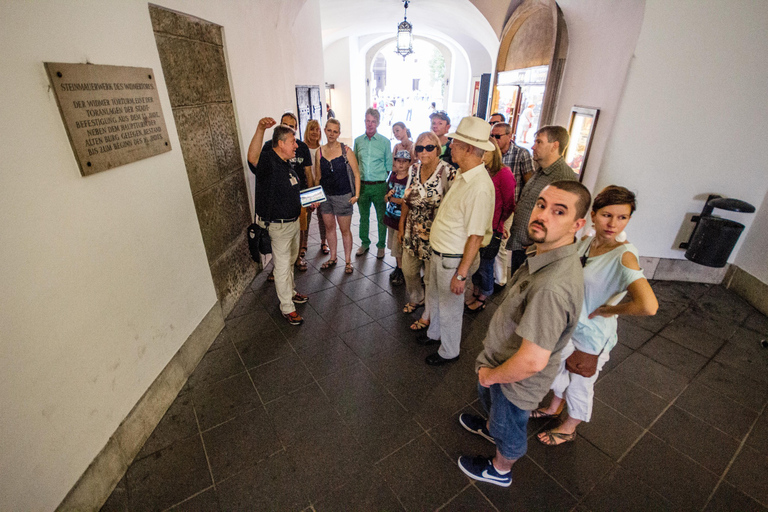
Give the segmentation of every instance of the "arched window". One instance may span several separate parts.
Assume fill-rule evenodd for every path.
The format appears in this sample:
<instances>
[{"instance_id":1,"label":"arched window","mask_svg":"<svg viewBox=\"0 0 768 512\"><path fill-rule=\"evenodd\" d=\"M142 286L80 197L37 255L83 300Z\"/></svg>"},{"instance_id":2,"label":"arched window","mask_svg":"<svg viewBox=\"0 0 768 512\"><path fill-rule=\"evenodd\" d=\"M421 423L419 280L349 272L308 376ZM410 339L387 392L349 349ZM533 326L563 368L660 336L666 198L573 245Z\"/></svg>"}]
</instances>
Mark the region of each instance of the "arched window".
<instances>
[{"instance_id":1,"label":"arched window","mask_svg":"<svg viewBox=\"0 0 768 512\"><path fill-rule=\"evenodd\" d=\"M503 112L514 129L517 144L531 147L533 134L538 127L551 122L567 53L568 39L567 30L561 10L553 0L524 0L512 14L503 31L493 81L494 85L491 112Z\"/></svg>"}]
</instances>

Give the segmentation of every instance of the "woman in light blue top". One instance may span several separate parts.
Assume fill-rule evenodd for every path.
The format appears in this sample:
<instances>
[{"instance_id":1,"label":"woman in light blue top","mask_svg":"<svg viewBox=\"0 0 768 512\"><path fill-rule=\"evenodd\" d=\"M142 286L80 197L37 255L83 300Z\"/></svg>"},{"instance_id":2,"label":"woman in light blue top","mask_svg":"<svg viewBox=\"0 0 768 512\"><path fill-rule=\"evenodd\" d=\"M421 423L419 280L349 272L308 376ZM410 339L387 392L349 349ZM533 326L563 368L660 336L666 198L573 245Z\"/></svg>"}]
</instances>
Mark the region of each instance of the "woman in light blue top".
<instances>
[{"instance_id":1,"label":"woman in light blue top","mask_svg":"<svg viewBox=\"0 0 768 512\"><path fill-rule=\"evenodd\" d=\"M617 315L654 315L658 307L657 299L639 266L637 249L624 238L623 231L635 210L635 195L624 187L609 186L596 196L592 207L591 218L594 224L595 235L584 237L577 245L577 252L581 255L584 268L585 298L577 327L568 345L562 352L560 370L552 386L554 397L548 407L535 410L531 413L531 418L548 418L557 416L565 400L568 413L562 423L556 428L539 433L538 440L547 445L553 446L575 440L575 431L578 424L591 418L594 384L603 366L609 359L609 352L617 343ZM570 372L566 367L566 360L575 350L598 356L595 374L589 377ZM630 301L619 304L628 291L631 297Z\"/></svg>"}]
</instances>

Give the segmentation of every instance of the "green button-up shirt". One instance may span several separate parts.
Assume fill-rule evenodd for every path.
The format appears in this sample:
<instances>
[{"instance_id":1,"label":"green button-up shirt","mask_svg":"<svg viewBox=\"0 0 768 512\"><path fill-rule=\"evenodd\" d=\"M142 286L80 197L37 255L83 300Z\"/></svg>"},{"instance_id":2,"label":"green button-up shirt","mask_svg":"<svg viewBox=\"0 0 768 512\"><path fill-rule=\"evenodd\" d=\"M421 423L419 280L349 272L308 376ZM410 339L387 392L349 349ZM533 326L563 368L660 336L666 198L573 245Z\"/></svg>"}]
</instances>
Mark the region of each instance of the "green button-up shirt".
<instances>
[{"instance_id":1,"label":"green button-up shirt","mask_svg":"<svg viewBox=\"0 0 768 512\"><path fill-rule=\"evenodd\" d=\"M354 140L354 152L358 162L362 181L385 181L392 169L393 163L390 140L378 133L369 138L365 133Z\"/></svg>"}]
</instances>

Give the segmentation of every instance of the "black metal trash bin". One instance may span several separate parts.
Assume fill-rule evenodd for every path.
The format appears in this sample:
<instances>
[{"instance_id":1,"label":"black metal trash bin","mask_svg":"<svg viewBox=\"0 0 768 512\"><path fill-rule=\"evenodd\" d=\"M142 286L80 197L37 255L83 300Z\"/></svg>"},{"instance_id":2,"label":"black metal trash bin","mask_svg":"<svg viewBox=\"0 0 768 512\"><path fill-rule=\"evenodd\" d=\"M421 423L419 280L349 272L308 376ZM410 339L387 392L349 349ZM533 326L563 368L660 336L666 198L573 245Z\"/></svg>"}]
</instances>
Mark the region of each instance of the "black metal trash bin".
<instances>
[{"instance_id":1,"label":"black metal trash bin","mask_svg":"<svg viewBox=\"0 0 768 512\"><path fill-rule=\"evenodd\" d=\"M701 215L692 218L697 224L688 242L679 246L686 249L685 257L689 260L702 265L719 268L724 267L745 226L740 223L711 215L714 208L718 208L730 211L752 213L756 210L753 205L740 200L724 198L717 196L709 196Z\"/></svg>"}]
</instances>

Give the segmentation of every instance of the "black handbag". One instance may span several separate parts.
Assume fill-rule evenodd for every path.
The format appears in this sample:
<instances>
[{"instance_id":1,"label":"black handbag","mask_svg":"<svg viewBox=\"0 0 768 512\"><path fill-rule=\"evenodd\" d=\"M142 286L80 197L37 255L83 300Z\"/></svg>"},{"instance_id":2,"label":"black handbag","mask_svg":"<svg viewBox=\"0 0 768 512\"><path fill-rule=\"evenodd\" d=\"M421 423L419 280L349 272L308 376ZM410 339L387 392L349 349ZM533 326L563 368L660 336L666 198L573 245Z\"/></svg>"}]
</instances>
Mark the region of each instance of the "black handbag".
<instances>
[{"instance_id":1,"label":"black handbag","mask_svg":"<svg viewBox=\"0 0 768 512\"><path fill-rule=\"evenodd\" d=\"M492 238L488 245L479 249L481 259L487 260L492 259L496 257L499 251L503 234L502 232L494 231Z\"/></svg>"},{"instance_id":2,"label":"black handbag","mask_svg":"<svg viewBox=\"0 0 768 512\"><path fill-rule=\"evenodd\" d=\"M263 227L256 223L252 223L248 228L248 239L249 249L252 259L257 262L261 261L260 255L270 254L272 252L270 235L267 228Z\"/></svg>"}]
</instances>

